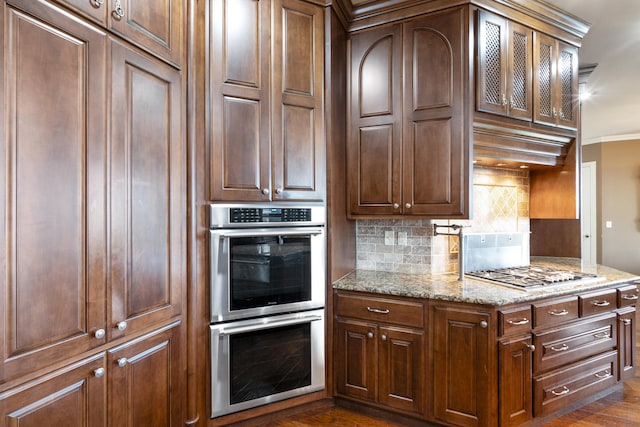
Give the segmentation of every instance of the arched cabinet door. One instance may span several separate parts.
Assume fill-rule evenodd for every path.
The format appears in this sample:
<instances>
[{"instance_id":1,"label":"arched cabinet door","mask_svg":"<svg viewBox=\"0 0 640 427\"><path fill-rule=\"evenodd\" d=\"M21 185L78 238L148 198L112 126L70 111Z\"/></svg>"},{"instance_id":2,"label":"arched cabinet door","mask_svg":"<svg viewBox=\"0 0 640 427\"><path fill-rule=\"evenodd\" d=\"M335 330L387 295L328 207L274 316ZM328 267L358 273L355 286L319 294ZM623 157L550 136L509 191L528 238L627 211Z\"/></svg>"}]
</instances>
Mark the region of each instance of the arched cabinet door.
<instances>
[{"instance_id":1,"label":"arched cabinet door","mask_svg":"<svg viewBox=\"0 0 640 427\"><path fill-rule=\"evenodd\" d=\"M401 73L402 67L402 26L396 25L379 29L371 30L353 35L351 41L351 130L348 148L348 175L351 215L391 215L400 213L401 193L401 143L402 87Z\"/></svg>"},{"instance_id":2,"label":"arched cabinet door","mask_svg":"<svg viewBox=\"0 0 640 427\"><path fill-rule=\"evenodd\" d=\"M464 35L466 9L459 8L410 21L404 24L404 84L403 139L403 206L405 214L442 216L452 218L468 215L469 167L470 148L464 121L464 90L468 72L463 68L467 39Z\"/></svg>"}]
</instances>

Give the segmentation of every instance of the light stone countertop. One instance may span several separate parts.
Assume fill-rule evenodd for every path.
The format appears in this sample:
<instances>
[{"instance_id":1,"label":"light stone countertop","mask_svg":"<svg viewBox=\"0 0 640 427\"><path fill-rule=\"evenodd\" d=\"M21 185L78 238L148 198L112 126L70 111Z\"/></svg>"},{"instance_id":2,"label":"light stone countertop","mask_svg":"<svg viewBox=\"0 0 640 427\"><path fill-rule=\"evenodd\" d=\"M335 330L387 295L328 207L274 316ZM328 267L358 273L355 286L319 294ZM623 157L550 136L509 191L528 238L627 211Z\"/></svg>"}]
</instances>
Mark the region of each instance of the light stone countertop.
<instances>
[{"instance_id":1,"label":"light stone countertop","mask_svg":"<svg viewBox=\"0 0 640 427\"><path fill-rule=\"evenodd\" d=\"M586 267L582 267L580 259L572 258L531 257L531 265L547 266L560 269L594 273L602 277L600 281L576 284L560 285L556 284L551 288L543 288L539 290L525 291L466 277L462 281L458 280L458 273L429 274L423 275L364 270L356 270L333 283L333 289L367 292L390 295L432 299L437 300L499 306L597 289L617 284L640 282L639 276L601 265Z\"/></svg>"}]
</instances>

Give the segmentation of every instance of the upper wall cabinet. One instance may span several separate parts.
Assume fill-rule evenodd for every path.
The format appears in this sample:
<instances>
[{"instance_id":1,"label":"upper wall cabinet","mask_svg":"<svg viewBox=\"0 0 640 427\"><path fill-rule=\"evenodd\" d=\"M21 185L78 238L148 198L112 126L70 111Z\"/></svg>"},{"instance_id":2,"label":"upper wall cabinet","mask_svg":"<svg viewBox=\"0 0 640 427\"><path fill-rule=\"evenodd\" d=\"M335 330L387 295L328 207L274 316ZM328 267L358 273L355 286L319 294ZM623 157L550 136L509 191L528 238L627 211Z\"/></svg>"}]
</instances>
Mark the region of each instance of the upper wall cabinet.
<instances>
[{"instance_id":1,"label":"upper wall cabinet","mask_svg":"<svg viewBox=\"0 0 640 427\"><path fill-rule=\"evenodd\" d=\"M210 135L210 199L216 201L323 200L325 191L325 160L323 94L324 76L324 24L322 8L299 0L215 0L211 2L210 14L211 30L209 42L209 91L211 105L209 109Z\"/></svg>"},{"instance_id":2,"label":"upper wall cabinet","mask_svg":"<svg viewBox=\"0 0 640 427\"><path fill-rule=\"evenodd\" d=\"M538 123L556 126L575 130L578 126L578 86L579 82L578 75L578 48L562 42L543 34L537 32L534 36L534 54L533 58L534 64L534 120Z\"/></svg>"},{"instance_id":3,"label":"upper wall cabinet","mask_svg":"<svg viewBox=\"0 0 640 427\"><path fill-rule=\"evenodd\" d=\"M172 63L179 66L181 61L182 49L184 0L53 0L69 7L136 44Z\"/></svg>"},{"instance_id":4,"label":"upper wall cabinet","mask_svg":"<svg viewBox=\"0 0 640 427\"><path fill-rule=\"evenodd\" d=\"M469 70L465 66L467 8L456 8L415 18L396 25L370 29L352 35L350 64L351 82L350 105L351 127L347 152L347 165L350 214L354 217L412 215L435 218L464 218L469 216L469 133L465 124L466 89Z\"/></svg>"},{"instance_id":5,"label":"upper wall cabinet","mask_svg":"<svg viewBox=\"0 0 640 427\"><path fill-rule=\"evenodd\" d=\"M577 130L578 110L578 51L576 47L497 15L479 9L477 26L478 42L477 51L478 57L476 91L476 107L478 111L491 113L534 122L540 124L560 127L571 130Z\"/></svg>"},{"instance_id":6,"label":"upper wall cabinet","mask_svg":"<svg viewBox=\"0 0 640 427\"><path fill-rule=\"evenodd\" d=\"M477 110L527 120L532 120L532 47L533 31L529 28L506 19L480 10L478 17L478 61L476 94Z\"/></svg>"}]
</instances>

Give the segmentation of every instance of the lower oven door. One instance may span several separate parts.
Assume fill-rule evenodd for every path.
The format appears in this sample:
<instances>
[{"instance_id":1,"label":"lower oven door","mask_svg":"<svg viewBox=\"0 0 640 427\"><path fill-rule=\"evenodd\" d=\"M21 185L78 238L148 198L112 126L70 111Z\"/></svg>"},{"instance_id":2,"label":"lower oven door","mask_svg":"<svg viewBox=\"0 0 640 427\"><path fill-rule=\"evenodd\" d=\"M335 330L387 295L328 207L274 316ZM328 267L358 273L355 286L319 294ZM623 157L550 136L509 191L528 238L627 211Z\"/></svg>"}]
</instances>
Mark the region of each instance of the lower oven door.
<instances>
[{"instance_id":1,"label":"lower oven door","mask_svg":"<svg viewBox=\"0 0 640 427\"><path fill-rule=\"evenodd\" d=\"M213 418L300 395L324 389L324 309L211 325L211 414Z\"/></svg>"}]
</instances>

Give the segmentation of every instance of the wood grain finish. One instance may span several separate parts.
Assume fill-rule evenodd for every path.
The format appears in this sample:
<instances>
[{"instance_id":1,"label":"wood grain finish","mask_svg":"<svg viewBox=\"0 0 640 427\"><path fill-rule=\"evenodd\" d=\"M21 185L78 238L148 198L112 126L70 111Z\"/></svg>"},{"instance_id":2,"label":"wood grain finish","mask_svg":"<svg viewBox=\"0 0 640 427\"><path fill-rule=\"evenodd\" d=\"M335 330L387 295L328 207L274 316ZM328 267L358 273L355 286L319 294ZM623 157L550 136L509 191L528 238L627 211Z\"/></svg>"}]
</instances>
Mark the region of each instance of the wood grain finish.
<instances>
[{"instance_id":1,"label":"wood grain finish","mask_svg":"<svg viewBox=\"0 0 640 427\"><path fill-rule=\"evenodd\" d=\"M122 321L127 321L127 329L122 331L114 327L110 328L112 338L135 332L151 324L170 319L181 312L181 293L184 262L179 255L184 253L182 225L183 200L183 151L181 141L180 75L176 70L158 61L142 55L120 43L111 40L112 79L111 176L111 258L110 266L111 302L110 323L114 325Z\"/></svg>"},{"instance_id":2,"label":"wood grain finish","mask_svg":"<svg viewBox=\"0 0 640 427\"><path fill-rule=\"evenodd\" d=\"M464 66L464 53L468 48L464 35L467 30L467 8L456 8L430 14L395 25L372 29L354 34L351 40L351 127L348 149L349 212L353 217L408 215L427 217L468 217L469 142L465 140L464 109L464 95L468 73Z\"/></svg>"},{"instance_id":3,"label":"wood grain finish","mask_svg":"<svg viewBox=\"0 0 640 427\"><path fill-rule=\"evenodd\" d=\"M102 1L88 0L52 0L73 9L101 26L114 32L147 51L162 58L179 68L182 62L184 17L183 13L186 8L184 0L106 0Z\"/></svg>"},{"instance_id":4,"label":"wood grain finish","mask_svg":"<svg viewBox=\"0 0 640 427\"><path fill-rule=\"evenodd\" d=\"M14 392L0 394L0 426L4 427L17 426L106 427L107 397L107 379L105 373L105 356L103 352L91 358L83 360L52 375L47 376L28 383ZM100 371L100 375L95 374Z\"/></svg>"},{"instance_id":5,"label":"wood grain finish","mask_svg":"<svg viewBox=\"0 0 640 427\"><path fill-rule=\"evenodd\" d=\"M505 427L519 425L530 420L533 416L532 379L532 340L530 335L500 341L498 345L499 369L499 388L501 395L499 409L500 425Z\"/></svg>"},{"instance_id":6,"label":"wood grain finish","mask_svg":"<svg viewBox=\"0 0 640 427\"><path fill-rule=\"evenodd\" d=\"M179 322L168 327L113 349L108 353L107 364L109 368L110 427L133 427L147 425L170 427L179 425L183 423L182 389L184 381L182 371L178 368L181 364L181 335Z\"/></svg>"},{"instance_id":7,"label":"wood grain finish","mask_svg":"<svg viewBox=\"0 0 640 427\"><path fill-rule=\"evenodd\" d=\"M492 375L487 368L494 356L494 352L490 350L489 325L492 320L488 313L458 308L454 306L434 305L431 310L432 327L433 369L433 382L437 387L431 401L433 414L436 420L457 425L468 426L484 425L489 426L497 424L497 415L490 410L492 406L491 400L486 396L494 396L497 391L492 384Z\"/></svg>"},{"instance_id":8,"label":"wood grain finish","mask_svg":"<svg viewBox=\"0 0 640 427\"><path fill-rule=\"evenodd\" d=\"M3 1L0 6L5 38L4 86L3 121L7 126L4 133L0 171L0 209L4 226L0 227L2 299L1 309L6 321L2 323L2 366L0 370L0 382L42 368L61 358L88 350L104 343L104 339L95 339L91 332L104 327L105 308L101 301L105 291L106 267L105 229L106 225L105 180L106 172L105 139L105 39L101 33L41 3L18 4L28 15Z\"/></svg>"}]
</instances>

